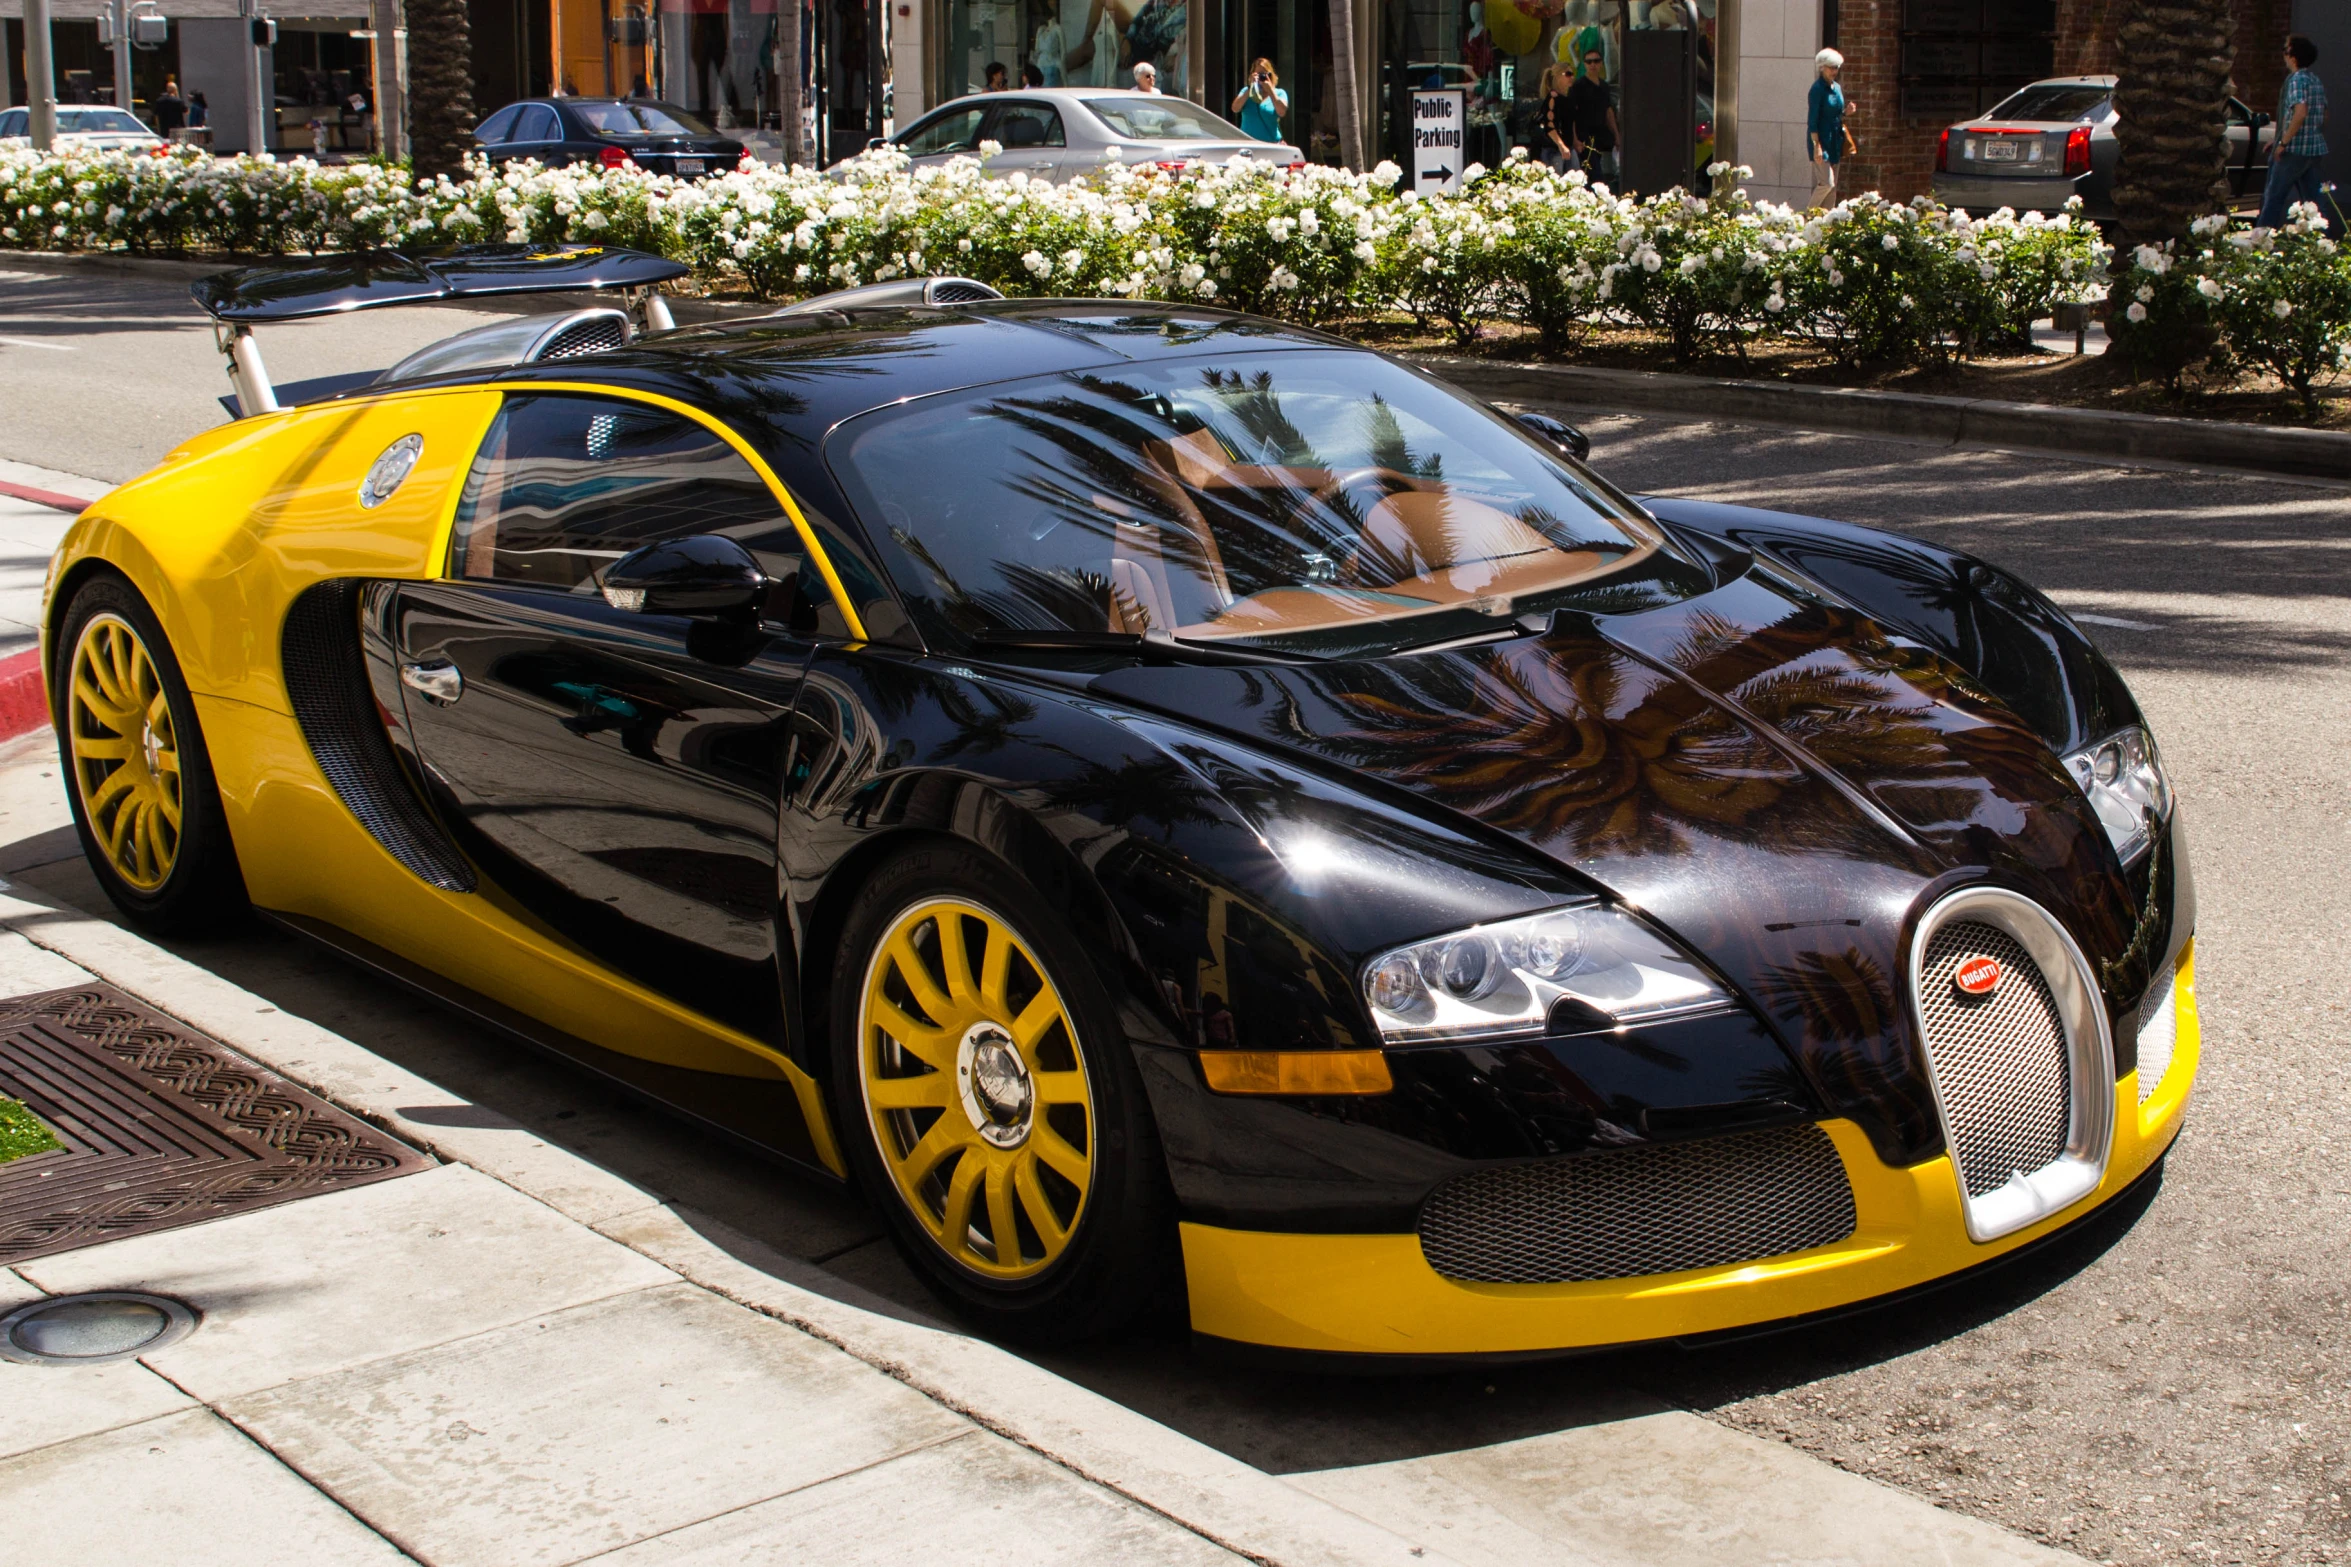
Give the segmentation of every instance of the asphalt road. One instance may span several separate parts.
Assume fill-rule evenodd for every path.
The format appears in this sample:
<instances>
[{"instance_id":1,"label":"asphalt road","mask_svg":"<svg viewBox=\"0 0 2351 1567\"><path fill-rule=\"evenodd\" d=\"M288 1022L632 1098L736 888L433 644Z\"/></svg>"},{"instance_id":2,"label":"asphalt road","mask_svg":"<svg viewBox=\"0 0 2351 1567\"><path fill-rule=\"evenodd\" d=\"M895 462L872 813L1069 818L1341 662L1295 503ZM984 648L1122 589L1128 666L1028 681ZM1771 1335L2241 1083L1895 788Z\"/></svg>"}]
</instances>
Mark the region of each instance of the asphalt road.
<instances>
[{"instance_id":1,"label":"asphalt road","mask_svg":"<svg viewBox=\"0 0 2351 1567\"><path fill-rule=\"evenodd\" d=\"M1809 512L1935 535L2018 569L2092 622L2147 707L2184 804L2202 907L2198 955L2206 1050L2199 1094L2158 1189L2019 1263L1927 1296L1792 1333L1435 1377L1350 1379L1221 1363L1164 1328L1040 1359L1259 1466L1285 1474L1476 1452L1668 1401L2094 1558L2128 1563L2327 1562L2351 1558L2351 974L2351 490L1770 430L1659 421L1577 410L1594 436L1597 465L1625 486ZM857 1202L775 1171L275 934L248 931L180 949L231 978L758 1240L822 1268L843 1294L934 1312ZM216 371L199 323L170 313L171 287L93 280L24 284L0 272L0 457L121 478L203 423ZM280 333L264 343L284 378L382 362L452 326L408 312ZM0 850L0 870L104 912L69 843L53 833Z\"/></svg>"}]
</instances>

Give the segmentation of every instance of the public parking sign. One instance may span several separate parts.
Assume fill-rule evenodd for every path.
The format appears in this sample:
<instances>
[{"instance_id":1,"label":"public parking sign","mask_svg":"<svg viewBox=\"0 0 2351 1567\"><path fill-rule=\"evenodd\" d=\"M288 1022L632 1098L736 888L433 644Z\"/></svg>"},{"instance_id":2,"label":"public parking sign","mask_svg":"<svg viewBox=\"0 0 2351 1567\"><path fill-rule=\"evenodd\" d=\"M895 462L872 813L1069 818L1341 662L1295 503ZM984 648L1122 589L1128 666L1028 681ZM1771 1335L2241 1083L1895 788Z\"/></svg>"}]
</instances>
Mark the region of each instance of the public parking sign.
<instances>
[{"instance_id":1,"label":"public parking sign","mask_svg":"<svg viewBox=\"0 0 2351 1567\"><path fill-rule=\"evenodd\" d=\"M1432 89L1413 92L1413 186L1422 193L1449 192L1459 187L1465 162L1466 92L1460 89Z\"/></svg>"}]
</instances>

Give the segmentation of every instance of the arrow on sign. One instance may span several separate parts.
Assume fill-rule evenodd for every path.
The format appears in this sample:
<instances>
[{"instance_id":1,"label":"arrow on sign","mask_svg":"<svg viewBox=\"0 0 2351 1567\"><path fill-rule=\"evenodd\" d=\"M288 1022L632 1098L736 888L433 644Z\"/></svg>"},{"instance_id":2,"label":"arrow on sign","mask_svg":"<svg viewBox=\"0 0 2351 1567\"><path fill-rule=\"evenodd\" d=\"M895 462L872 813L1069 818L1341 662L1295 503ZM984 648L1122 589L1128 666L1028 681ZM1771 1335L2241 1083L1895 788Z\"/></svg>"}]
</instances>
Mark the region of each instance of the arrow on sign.
<instances>
[{"instance_id":1,"label":"arrow on sign","mask_svg":"<svg viewBox=\"0 0 2351 1567\"><path fill-rule=\"evenodd\" d=\"M1433 170L1425 171L1430 178L1439 183L1443 183L1451 181L1455 175L1449 167L1441 165Z\"/></svg>"}]
</instances>

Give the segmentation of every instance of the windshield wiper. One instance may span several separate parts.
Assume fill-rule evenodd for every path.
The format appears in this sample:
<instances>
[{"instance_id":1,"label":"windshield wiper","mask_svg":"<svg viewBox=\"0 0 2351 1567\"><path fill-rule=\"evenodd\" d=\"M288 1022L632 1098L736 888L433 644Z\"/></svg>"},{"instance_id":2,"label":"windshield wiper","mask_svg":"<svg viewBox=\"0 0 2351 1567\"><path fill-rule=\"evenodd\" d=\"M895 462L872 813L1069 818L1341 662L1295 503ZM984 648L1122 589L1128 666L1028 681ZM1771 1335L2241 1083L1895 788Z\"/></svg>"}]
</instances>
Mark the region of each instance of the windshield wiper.
<instances>
[{"instance_id":1,"label":"windshield wiper","mask_svg":"<svg viewBox=\"0 0 2351 1567\"><path fill-rule=\"evenodd\" d=\"M1279 654L1185 641L1162 633L1142 634L1126 632L1011 628L976 633L971 640L974 652L1080 653L1131 656L1148 663L1230 666L1316 663L1308 656Z\"/></svg>"}]
</instances>

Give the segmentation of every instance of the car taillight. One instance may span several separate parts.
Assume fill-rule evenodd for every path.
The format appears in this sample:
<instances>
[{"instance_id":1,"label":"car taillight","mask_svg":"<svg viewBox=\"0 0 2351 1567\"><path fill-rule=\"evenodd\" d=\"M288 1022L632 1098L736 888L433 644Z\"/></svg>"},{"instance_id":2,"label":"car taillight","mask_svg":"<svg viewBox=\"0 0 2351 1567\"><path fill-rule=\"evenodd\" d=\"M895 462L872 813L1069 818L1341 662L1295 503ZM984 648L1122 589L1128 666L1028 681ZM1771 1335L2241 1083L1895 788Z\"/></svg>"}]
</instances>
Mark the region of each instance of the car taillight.
<instances>
[{"instance_id":1,"label":"car taillight","mask_svg":"<svg viewBox=\"0 0 2351 1567\"><path fill-rule=\"evenodd\" d=\"M601 166L607 169L618 169L629 161L629 155L622 147L607 145L600 150L599 159Z\"/></svg>"},{"instance_id":2,"label":"car taillight","mask_svg":"<svg viewBox=\"0 0 2351 1567\"><path fill-rule=\"evenodd\" d=\"M2069 132L2065 150L2064 173L2068 178L2088 174L2091 168L2091 129L2085 126L2075 128Z\"/></svg>"},{"instance_id":3,"label":"car taillight","mask_svg":"<svg viewBox=\"0 0 2351 1567\"><path fill-rule=\"evenodd\" d=\"M1190 166L1186 160L1158 160L1153 164L1157 169L1173 173L1180 173Z\"/></svg>"},{"instance_id":4,"label":"car taillight","mask_svg":"<svg viewBox=\"0 0 2351 1567\"><path fill-rule=\"evenodd\" d=\"M1308 166L1305 160L1291 161L1284 165L1286 171L1293 172L1301 171Z\"/></svg>"},{"instance_id":5,"label":"car taillight","mask_svg":"<svg viewBox=\"0 0 2351 1567\"><path fill-rule=\"evenodd\" d=\"M1941 132L1934 166L1936 172L1948 172L1951 132L1947 126Z\"/></svg>"}]
</instances>

